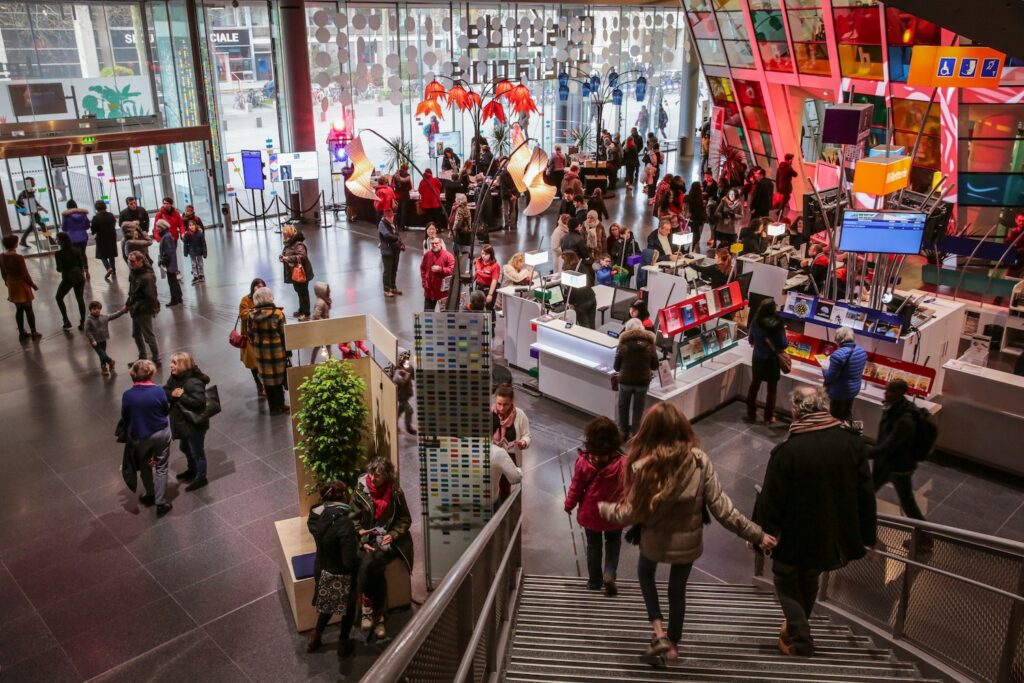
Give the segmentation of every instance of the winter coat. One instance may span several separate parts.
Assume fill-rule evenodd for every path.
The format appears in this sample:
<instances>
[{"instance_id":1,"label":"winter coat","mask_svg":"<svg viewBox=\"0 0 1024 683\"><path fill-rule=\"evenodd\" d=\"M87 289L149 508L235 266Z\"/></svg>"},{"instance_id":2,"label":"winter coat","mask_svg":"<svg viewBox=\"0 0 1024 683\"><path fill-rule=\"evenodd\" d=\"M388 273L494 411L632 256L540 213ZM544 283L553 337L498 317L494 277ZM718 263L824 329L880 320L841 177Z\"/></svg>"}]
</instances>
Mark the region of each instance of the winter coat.
<instances>
[{"instance_id":1,"label":"winter coat","mask_svg":"<svg viewBox=\"0 0 1024 683\"><path fill-rule=\"evenodd\" d=\"M251 313L255 308L255 304L250 296L246 295L240 300L238 312L240 326L239 331L243 337L249 338L249 317ZM246 368L251 369L258 369L254 352L247 348L242 348L240 351L240 359Z\"/></svg>"},{"instance_id":2,"label":"winter coat","mask_svg":"<svg viewBox=\"0 0 1024 683\"><path fill-rule=\"evenodd\" d=\"M565 236L569 234L568 230L563 224L559 223L551 234L549 242L552 246L552 250L554 258L555 264L558 264L556 270L560 269L560 265L562 252L562 242Z\"/></svg>"},{"instance_id":3,"label":"winter coat","mask_svg":"<svg viewBox=\"0 0 1024 683\"><path fill-rule=\"evenodd\" d=\"M162 232L159 245L159 265L163 267L168 274L177 274L179 271L177 255L177 244L170 231Z\"/></svg>"},{"instance_id":4,"label":"winter coat","mask_svg":"<svg viewBox=\"0 0 1024 683\"><path fill-rule=\"evenodd\" d=\"M614 369L618 374L619 385L644 386L650 385L654 372L658 369L658 361L655 345L655 333L642 329L624 331L619 338L614 360Z\"/></svg>"},{"instance_id":5,"label":"winter coat","mask_svg":"<svg viewBox=\"0 0 1024 683\"><path fill-rule=\"evenodd\" d=\"M585 234L587 246L593 258L597 258L599 254L603 254L607 246L607 232L603 224L599 222L591 226L585 224Z\"/></svg>"},{"instance_id":6,"label":"winter coat","mask_svg":"<svg viewBox=\"0 0 1024 683\"><path fill-rule=\"evenodd\" d=\"M917 427L915 411L920 410L903 396L893 403L884 407L879 427L877 443L868 449L868 458L877 460L876 467L882 465L897 473L913 472L917 466L917 455L922 446L915 441Z\"/></svg>"},{"instance_id":7,"label":"winter coat","mask_svg":"<svg viewBox=\"0 0 1024 683\"><path fill-rule=\"evenodd\" d=\"M793 190L793 179L797 177L797 173L790 162L782 161L778 165L776 173L776 192L784 194L791 194Z\"/></svg>"},{"instance_id":8,"label":"winter coat","mask_svg":"<svg viewBox=\"0 0 1024 683\"><path fill-rule=\"evenodd\" d=\"M409 368L397 367L394 373L393 380L396 387L396 397L399 402L408 401L412 399L414 392L415 371L410 365Z\"/></svg>"},{"instance_id":9,"label":"winter coat","mask_svg":"<svg viewBox=\"0 0 1024 683\"><path fill-rule=\"evenodd\" d=\"M96 213L90 222L90 230L95 238L95 255L97 259L113 258L117 257L117 237L116 220L112 213L104 210Z\"/></svg>"},{"instance_id":10,"label":"winter coat","mask_svg":"<svg viewBox=\"0 0 1024 683\"><path fill-rule=\"evenodd\" d=\"M471 246L473 242L473 217L468 205L464 204L455 209L452 219L452 230L456 244L463 246Z\"/></svg>"},{"instance_id":11,"label":"winter coat","mask_svg":"<svg viewBox=\"0 0 1024 683\"><path fill-rule=\"evenodd\" d=\"M183 237L183 253L185 257L199 256L205 258L208 254L205 233L202 229L194 231L186 231Z\"/></svg>"},{"instance_id":12,"label":"winter coat","mask_svg":"<svg viewBox=\"0 0 1024 683\"><path fill-rule=\"evenodd\" d=\"M677 489L667 493L651 512L634 511L626 501L601 508L602 516L610 521L622 524L642 523L640 550L643 555L654 562L680 564L692 563L701 556L703 549L702 507L706 504L712 516L727 529L753 544L760 544L764 533L760 526L743 516L734 506L727 494L723 491L710 459L700 448L692 448ZM637 472L650 465L653 456L648 456L633 463L633 471Z\"/></svg>"},{"instance_id":13,"label":"winter coat","mask_svg":"<svg viewBox=\"0 0 1024 683\"><path fill-rule=\"evenodd\" d=\"M838 568L865 555L865 547L876 542L876 509L875 494L863 439L853 431L841 426L834 426L826 429L794 434L772 451L754 516L766 531L780 540L773 552L773 559L802 568L826 571Z\"/></svg>"},{"instance_id":14,"label":"winter coat","mask_svg":"<svg viewBox=\"0 0 1024 683\"><path fill-rule=\"evenodd\" d=\"M142 206L138 206L134 211L126 207L119 213L118 222L123 228L123 224L127 222L137 222L141 234L145 235L149 233L150 219L148 212Z\"/></svg>"},{"instance_id":15,"label":"winter coat","mask_svg":"<svg viewBox=\"0 0 1024 683\"><path fill-rule=\"evenodd\" d=\"M305 237L301 231L297 231L286 243L282 252L284 275L284 281L289 284L293 283L292 276L292 270L297 265L301 265L306 276L306 283L310 282L314 276L314 271L311 263L308 257L308 250L304 243Z\"/></svg>"},{"instance_id":16,"label":"winter coat","mask_svg":"<svg viewBox=\"0 0 1024 683\"><path fill-rule=\"evenodd\" d=\"M862 384L862 375L867 362L867 352L854 342L850 341L839 346L830 356L828 369L824 374L824 385L830 400L851 400L858 395Z\"/></svg>"},{"instance_id":17,"label":"winter coat","mask_svg":"<svg viewBox=\"0 0 1024 683\"><path fill-rule=\"evenodd\" d=\"M455 259L451 253L443 248L435 254L432 250L428 250L421 261L420 271L422 284L425 298L434 301L446 299L448 292L442 289L445 278L451 277L455 268ZM433 272L434 265L440 266L440 272Z\"/></svg>"},{"instance_id":18,"label":"winter coat","mask_svg":"<svg viewBox=\"0 0 1024 683\"><path fill-rule=\"evenodd\" d=\"M154 228L158 227L160 221L166 221L169 227L170 233L175 242L186 232L182 215L177 210L172 208L169 212L161 208L156 213ZM154 238L158 237L154 232Z\"/></svg>"},{"instance_id":19,"label":"winter coat","mask_svg":"<svg viewBox=\"0 0 1024 683\"><path fill-rule=\"evenodd\" d=\"M763 217L767 217L772 209L773 195L773 184L771 180L767 178L763 178L754 185L750 197L749 204L752 218Z\"/></svg>"},{"instance_id":20,"label":"winter coat","mask_svg":"<svg viewBox=\"0 0 1024 683\"><path fill-rule=\"evenodd\" d=\"M68 233L73 245L84 245L88 242L90 223L87 210L82 209L71 209L66 211L62 214L61 231Z\"/></svg>"},{"instance_id":21,"label":"winter coat","mask_svg":"<svg viewBox=\"0 0 1024 683\"><path fill-rule=\"evenodd\" d=\"M587 244L587 240L586 236L577 232L568 232L561 240L560 247L563 254L568 251L576 252L582 262L590 258L591 254L590 250Z\"/></svg>"},{"instance_id":22,"label":"winter coat","mask_svg":"<svg viewBox=\"0 0 1024 683\"><path fill-rule=\"evenodd\" d=\"M56 269L61 275L61 281L73 284L78 284L84 282L84 274L85 264L82 256L75 248L69 247L59 249L54 255Z\"/></svg>"},{"instance_id":23,"label":"winter coat","mask_svg":"<svg viewBox=\"0 0 1024 683\"><path fill-rule=\"evenodd\" d=\"M528 267L524 266L521 270L516 270L511 263L504 265L502 269L502 279L501 286L521 286L528 285L532 279L535 272Z\"/></svg>"},{"instance_id":24,"label":"winter coat","mask_svg":"<svg viewBox=\"0 0 1024 683\"><path fill-rule=\"evenodd\" d=\"M142 254L147 265L152 265L153 261L148 251L149 247L153 245L153 241L148 235L144 235L139 239L126 239L122 241L122 255L127 262L128 255L135 251L137 251Z\"/></svg>"},{"instance_id":25,"label":"winter coat","mask_svg":"<svg viewBox=\"0 0 1024 683\"><path fill-rule=\"evenodd\" d=\"M157 293L156 278L152 266L144 265L137 269L133 269L129 276L129 291L126 304L132 317L137 317L143 315L154 315L159 312L160 306Z\"/></svg>"},{"instance_id":26,"label":"winter coat","mask_svg":"<svg viewBox=\"0 0 1024 683\"><path fill-rule=\"evenodd\" d=\"M418 185L418 189L420 196L419 204L422 209L427 210L440 208L441 205L440 200L442 189L440 181L432 176L424 176Z\"/></svg>"},{"instance_id":27,"label":"winter coat","mask_svg":"<svg viewBox=\"0 0 1024 683\"><path fill-rule=\"evenodd\" d=\"M621 529L623 525L611 522L601 517L598 508L600 502L617 502L621 496L626 458L620 453L602 467L597 466L588 451L580 449L564 504L564 509L568 513L578 506L577 521L581 527L587 530L604 532Z\"/></svg>"},{"instance_id":28,"label":"winter coat","mask_svg":"<svg viewBox=\"0 0 1024 683\"><path fill-rule=\"evenodd\" d=\"M393 178L392 183L395 193L397 201L409 201L412 189L412 176L408 173L404 173L398 172Z\"/></svg>"},{"instance_id":29,"label":"winter coat","mask_svg":"<svg viewBox=\"0 0 1024 683\"><path fill-rule=\"evenodd\" d=\"M378 225L379 248L382 256L393 256L400 253L402 242L397 233L393 224L389 223L386 219L382 219Z\"/></svg>"},{"instance_id":30,"label":"winter coat","mask_svg":"<svg viewBox=\"0 0 1024 683\"><path fill-rule=\"evenodd\" d=\"M30 302L34 300L34 283L28 270L25 259L22 255L2 253L0 257L0 271L8 291L8 301L17 304Z\"/></svg>"},{"instance_id":31,"label":"winter coat","mask_svg":"<svg viewBox=\"0 0 1024 683\"><path fill-rule=\"evenodd\" d=\"M272 305L255 306L249 316L248 333L255 350L257 369L264 385L275 386L284 384L287 366L287 354L284 341L285 316L282 310Z\"/></svg>"},{"instance_id":32,"label":"winter coat","mask_svg":"<svg viewBox=\"0 0 1024 683\"><path fill-rule=\"evenodd\" d=\"M404 495L397 481L391 483L391 499L382 517L378 520L374 520L374 504L366 482L368 474L359 476L353 497L353 508L350 516L357 532L380 527L393 536L392 546L411 572L414 560L412 539L409 532L411 517Z\"/></svg>"},{"instance_id":33,"label":"winter coat","mask_svg":"<svg viewBox=\"0 0 1024 683\"><path fill-rule=\"evenodd\" d=\"M316 547L316 554L314 562L314 581L319 582L322 572L326 571L334 575L350 575L355 573L359 566L359 537L350 516L351 508L348 504L337 502L325 502L311 509L307 521L307 528L314 540ZM316 599L316 590L313 594L314 606Z\"/></svg>"},{"instance_id":34,"label":"winter coat","mask_svg":"<svg viewBox=\"0 0 1024 683\"><path fill-rule=\"evenodd\" d=\"M101 314L97 317L90 314L85 318L84 330L86 337L89 342L101 342L109 340L109 321L119 318L123 315L123 311L119 310L109 315Z\"/></svg>"},{"instance_id":35,"label":"winter coat","mask_svg":"<svg viewBox=\"0 0 1024 683\"><path fill-rule=\"evenodd\" d=\"M584 188L578 174L567 171L563 178L560 190L562 197L566 197L567 193L574 197L578 197L584 195Z\"/></svg>"},{"instance_id":36,"label":"winter coat","mask_svg":"<svg viewBox=\"0 0 1024 683\"><path fill-rule=\"evenodd\" d=\"M715 231L725 234L737 235L737 218L742 212L742 199L737 196L735 200L730 200L726 195L718 204L716 212L716 224Z\"/></svg>"},{"instance_id":37,"label":"winter coat","mask_svg":"<svg viewBox=\"0 0 1024 683\"><path fill-rule=\"evenodd\" d=\"M194 424L183 415L182 408L186 409L198 416L205 410L207 405L206 386L210 382L210 378L194 366L179 374L170 374L164 386L165 393L170 404L170 411L169 418L172 439L183 439L190 438L200 432L206 432L209 428L209 420ZM172 392L180 387L185 392L178 398L172 397Z\"/></svg>"},{"instance_id":38,"label":"winter coat","mask_svg":"<svg viewBox=\"0 0 1024 683\"><path fill-rule=\"evenodd\" d=\"M784 351L788 344L784 322L777 314L760 320L753 320L749 328L749 336L748 340L753 349L752 353L755 358L769 359ZM774 344L774 349L770 346Z\"/></svg>"},{"instance_id":39,"label":"winter coat","mask_svg":"<svg viewBox=\"0 0 1024 683\"><path fill-rule=\"evenodd\" d=\"M329 318L331 305L330 298L330 288L328 284L324 282L316 282L313 289L316 300L313 309L311 320L323 320Z\"/></svg>"}]
</instances>

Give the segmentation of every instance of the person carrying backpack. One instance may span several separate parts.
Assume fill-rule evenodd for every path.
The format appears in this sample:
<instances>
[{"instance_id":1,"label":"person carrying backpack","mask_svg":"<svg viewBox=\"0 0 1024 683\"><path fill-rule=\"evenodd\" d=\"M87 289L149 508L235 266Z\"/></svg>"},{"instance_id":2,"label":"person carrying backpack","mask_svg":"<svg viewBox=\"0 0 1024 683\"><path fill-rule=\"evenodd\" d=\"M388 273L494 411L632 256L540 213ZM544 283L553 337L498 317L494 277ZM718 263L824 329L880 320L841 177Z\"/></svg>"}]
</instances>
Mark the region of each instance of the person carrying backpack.
<instances>
[{"instance_id":1,"label":"person carrying backpack","mask_svg":"<svg viewBox=\"0 0 1024 683\"><path fill-rule=\"evenodd\" d=\"M928 419L924 411L907 400L908 385L903 379L889 381L885 388L883 413L876 444L868 449L868 457L874 461L873 478L876 492L887 483L891 482L896 491L901 508L906 516L914 519L925 520L915 498L912 477L918 463L926 458L934 446L938 430Z\"/></svg>"}]
</instances>

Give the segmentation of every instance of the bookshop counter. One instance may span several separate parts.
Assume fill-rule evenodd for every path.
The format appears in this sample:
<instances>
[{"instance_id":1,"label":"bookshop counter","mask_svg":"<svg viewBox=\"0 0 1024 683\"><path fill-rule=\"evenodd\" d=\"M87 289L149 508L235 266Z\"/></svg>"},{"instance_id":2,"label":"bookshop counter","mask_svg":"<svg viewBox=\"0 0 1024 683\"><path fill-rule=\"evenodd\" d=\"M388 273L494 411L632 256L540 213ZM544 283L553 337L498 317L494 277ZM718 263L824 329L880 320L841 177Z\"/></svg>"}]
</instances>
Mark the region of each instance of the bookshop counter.
<instances>
[{"instance_id":1,"label":"bookshop counter","mask_svg":"<svg viewBox=\"0 0 1024 683\"><path fill-rule=\"evenodd\" d=\"M591 414L611 416L617 415L617 394L612 388L613 363L618 340L601 332L565 322L558 318L543 321L543 316L532 321L536 325L537 339L532 348L537 357L538 377L538 388L544 395Z\"/></svg>"}]
</instances>

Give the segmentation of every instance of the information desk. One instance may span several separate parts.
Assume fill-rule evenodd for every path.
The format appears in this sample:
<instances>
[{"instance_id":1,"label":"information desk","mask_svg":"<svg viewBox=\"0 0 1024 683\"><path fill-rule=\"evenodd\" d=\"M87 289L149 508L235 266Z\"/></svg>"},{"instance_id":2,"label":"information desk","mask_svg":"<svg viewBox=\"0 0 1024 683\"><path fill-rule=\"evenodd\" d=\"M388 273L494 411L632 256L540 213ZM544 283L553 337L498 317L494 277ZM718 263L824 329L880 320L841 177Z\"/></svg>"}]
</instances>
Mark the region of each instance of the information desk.
<instances>
[{"instance_id":1,"label":"information desk","mask_svg":"<svg viewBox=\"0 0 1024 683\"><path fill-rule=\"evenodd\" d=\"M938 420L939 432L937 447L1019 476L1024 476L1024 449L1020 446L1024 434L1024 378L997 370L968 364L958 360L951 360L944 364L944 383L942 395L938 400L944 406Z\"/></svg>"},{"instance_id":2,"label":"information desk","mask_svg":"<svg viewBox=\"0 0 1024 683\"><path fill-rule=\"evenodd\" d=\"M538 388L543 395L595 415L615 416L617 412L617 394L612 389L611 381L617 340L604 333L575 325L568 326L563 320L558 319L543 321L535 318L537 341L532 347L537 354Z\"/></svg>"},{"instance_id":3,"label":"information desk","mask_svg":"<svg viewBox=\"0 0 1024 683\"><path fill-rule=\"evenodd\" d=\"M534 367L535 363L530 354L530 346L536 342L536 333L533 328L532 321L543 314L543 306L532 296L532 290L525 295L517 292L515 287L510 286L497 289L497 293L503 295L503 307L505 324L504 333L504 356L510 365L528 371Z\"/></svg>"}]
</instances>

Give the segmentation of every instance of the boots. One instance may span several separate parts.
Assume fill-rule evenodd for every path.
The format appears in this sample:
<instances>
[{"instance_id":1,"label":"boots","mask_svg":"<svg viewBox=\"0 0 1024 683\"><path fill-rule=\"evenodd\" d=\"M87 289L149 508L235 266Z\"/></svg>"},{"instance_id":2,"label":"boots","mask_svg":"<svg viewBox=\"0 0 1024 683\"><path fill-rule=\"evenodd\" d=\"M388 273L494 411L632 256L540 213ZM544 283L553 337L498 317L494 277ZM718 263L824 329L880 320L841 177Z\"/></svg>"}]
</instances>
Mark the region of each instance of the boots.
<instances>
[{"instance_id":1,"label":"boots","mask_svg":"<svg viewBox=\"0 0 1024 683\"><path fill-rule=\"evenodd\" d=\"M338 640L337 649L337 655L339 659L346 659L354 653L356 642L350 638L342 638Z\"/></svg>"},{"instance_id":2,"label":"boots","mask_svg":"<svg viewBox=\"0 0 1024 683\"><path fill-rule=\"evenodd\" d=\"M373 627L373 617L374 615L371 601L366 596L362 596L361 601L361 616L360 627L362 631L369 632Z\"/></svg>"},{"instance_id":3,"label":"boots","mask_svg":"<svg viewBox=\"0 0 1024 683\"><path fill-rule=\"evenodd\" d=\"M384 640L387 636L385 625L385 618L383 614L376 615L376 622L373 633L376 640Z\"/></svg>"},{"instance_id":4,"label":"boots","mask_svg":"<svg viewBox=\"0 0 1024 683\"><path fill-rule=\"evenodd\" d=\"M321 638L321 633L314 629L310 634L306 647L306 652L311 653L317 651L320 647L322 643Z\"/></svg>"}]
</instances>

